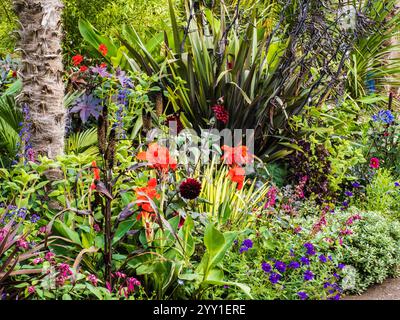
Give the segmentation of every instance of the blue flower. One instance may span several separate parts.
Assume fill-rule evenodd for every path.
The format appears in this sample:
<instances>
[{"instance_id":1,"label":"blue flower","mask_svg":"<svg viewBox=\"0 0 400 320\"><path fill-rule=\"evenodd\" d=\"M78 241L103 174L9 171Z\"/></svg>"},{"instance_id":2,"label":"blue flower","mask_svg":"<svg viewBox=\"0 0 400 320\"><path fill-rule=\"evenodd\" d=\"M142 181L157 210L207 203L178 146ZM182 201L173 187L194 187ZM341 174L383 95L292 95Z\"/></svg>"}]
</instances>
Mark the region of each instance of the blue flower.
<instances>
[{"instance_id":1,"label":"blue flower","mask_svg":"<svg viewBox=\"0 0 400 320\"><path fill-rule=\"evenodd\" d=\"M274 284L278 283L281 278L281 275L277 273L272 272L270 275L269 279L272 284Z\"/></svg>"},{"instance_id":2,"label":"blue flower","mask_svg":"<svg viewBox=\"0 0 400 320\"><path fill-rule=\"evenodd\" d=\"M309 281L313 279L314 277L314 275L312 271L310 270L306 270L304 273L304 281Z\"/></svg>"},{"instance_id":3,"label":"blue flower","mask_svg":"<svg viewBox=\"0 0 400 320\"><path fill-rule=\"evenodd\" d=\"M288 268L295 269L299 268L300 267L300 263L296 261L291 261L288 266Z\"/></svg>"},{"instance_id":4,"label":"blue flower","mask_svg":"<svg viewBox=\"0 0 400 320\"><path fill-rule=\"evenodd\" d=\"M353 182L352 185L354 188L359 188L360 187L360 183L358 182Z\"/></svg>"},{"instance_id":5,"label":"blue flower","mask_svg":"<svg viewBox=\"0 0 400 320\"><path fill-rule=\"evenodd\" d=\"M305 245L304 243L304 246L307 250L307 255L315 255L315 250L314 246L310 243L306 243Z\"/></svg>"},{"instance_id":6,"label":"blue flower","mask_svg":"<svg viewBox=\"0 0 400 320\"><path fill-rule=\"evenodd\" d=\"M33 214L30 219L31 222L34 223L38 222L40 220L40 216L36 214Z\"/></svg>"},{"instance_id":7,"label":"blue flower","mask_svg":"<svg viewBox=\"0 0 400 320\"><path fill-rule=\"evenodd\" d=\"M242 245L248 248L249 249L253 247L253 243L252 240L249 239L245 239L242 243Z\"/></svg>"},{"instance_id":8,"label":"blue flower","mask_svg":"<svg viewBox=\"0 0 400 320\"><path fill-rule=\"evenodd\" d=\"M399 182L395 182L394 185L396 187L400 187L400 183Z\"/></svg>"},{"instance_id":9,"label":"blue flower","mask_svg":"<svg viewBox=\"0 0 400 320\"><path fill-rule=\"evenodd\" d=\"M242 254L244 252L248 251L249 248L245 246L241 246L239 250L239 253Z\"/></svg>"},{"instance_id":10,"label":"blue flower","mask_svg":"<svg viewBox=\"0 0 400 320\"><path fill-rule=\"evenodd\" d=\"M339 263L338 266L338 268L342 270L345 266L345 264L341 263Z\"/></svg>"},{"instance_id":11,"label":"blue flower","mask_svg":"<svg viewBox=\"0 0 400 320\"><path fill-rule=\"evenodd\" d=\"M298 292L297 293L297 294L301 300L305 300L308 299L308 294L306 292L302 291Z\"/></svg>"},{"instance_id":12,"label":"blue flower","mask_svg":"<svg viewBox=\"0 0 400 320\"><path fill-rule=\"evenodd\" d=\"M380 110L377 115L373 115L371 119L375 122L382 122L386 124L391 124L395 119L393 115L390 110Z\"/></svg>"},{"instance_id":13,"label":"blue flower","mask_svg":"<svg viewBox=\"0 0 400 320\"><path fill-rule=\"evenodd\" d=\"M341 295L339 293L334 296L328 298L328 300L340 300Z\"/></svg>"},{"instance_id":14,"label":"blue flower","mask_svg":"<svg viewBox=\"0 0 400 320\"><path fill-rule=\"evenodd\" d=\"M275 267L279 272L284 273L286 269L286 265L285 263L281 261L277 261L274 266L275 266Z\"/></svg>"},{"instance_id":15,"label":"blue flower","mask_svg":"<svg viewBox=\"0 0 400 320\"><path fill-rule=\"evenodd\" d=\"M319 260L323 263L326 263L327 262L327 258L322 254L319 256Z\"/></svg>"},{"instance_id":16,"label":"blue flower","mask_svg":"<svg viewBox=\"0 0 400 320\"><path fill-rule=\"evenodd\" d=\"M351 197L353 196L353 193L350 191L346 191L345 194L346 196Z\"/></svg>"},{"instance_id":17,"label":"blue flower","mask_svg":"<svg viewBox=\"0 0 400 320\"><path fill-rule=\"evenodd\" d=\"M272 269L272 267L269 263L265 262L263 262L261 266L263 271L267 273L270 273Z\"/></svg>"},{"instance_id":18,"label":"blue flower","mask_svg":"<svg viewBox=\"0 0 400 320\"><path fill-rule=\"evenodd\" d=\"M310 263L309 259L306 257L301 257L300 260L303 265L309 265Z\"/></svg>"}]
</instances>

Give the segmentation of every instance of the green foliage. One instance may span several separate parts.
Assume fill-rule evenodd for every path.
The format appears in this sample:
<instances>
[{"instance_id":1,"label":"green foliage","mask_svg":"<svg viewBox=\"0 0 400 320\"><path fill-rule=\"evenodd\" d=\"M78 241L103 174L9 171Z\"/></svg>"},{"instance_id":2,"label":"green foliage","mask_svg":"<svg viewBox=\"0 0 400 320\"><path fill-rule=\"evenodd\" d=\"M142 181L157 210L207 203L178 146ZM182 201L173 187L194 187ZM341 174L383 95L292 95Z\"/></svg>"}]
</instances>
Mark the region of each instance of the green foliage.
<instances>
[{"instance_id":1,"label":"green foliage","mask_svg":"<svg viewBox=\"0 0 400 320\"><path fill-rule=\"evenodd\" d=\"M167 3L167 0L131 0L127 1L123 0L112 1L108 0L64 0L65 6L63 16L64 29L66 37L64 41L64 46L66 50L71 56L82 49L80 33L78 27L78 23L81 19L85 19L95 26L101 33L114 38L121 30L121 26L125 24L134 26L144 38L150 38L154 32L164 29L167 18L167 13L164 9Z\"/></svg>"},{"instance_id":2,"label":"green foliage","mask_svg":"<svg viewBox=\"0 0 400 320\"><path fill-rule=\"evenodd\" d=\"M347 76L346 88L352 98L357 99L362 98L377 91L382 92L388 86L399 87L399 81L397 75L400 71L399 59L394 57L391 53L399 50L399 44L392 43L393 38L398 36L400 29L400 15L395 13L397 0L388 0L386 1L374 1L369 5L368 12L375 31L368 34L363 37L356 42L355 47L349 55L350 58L347 64L348 71Z\"/></svg>"},{"instance_id":3,"label":"green foliage","mask_svg":"<svg viewBox=\"0 0 400 320\"><path fill-rule=\"evenodd\" d=\"M12 52L15 45L15 38L12 34L18 26L16 18L12 8L12 0L3 0L0 9L0 57L9 53Z\"/></svg>"}]
</instances>

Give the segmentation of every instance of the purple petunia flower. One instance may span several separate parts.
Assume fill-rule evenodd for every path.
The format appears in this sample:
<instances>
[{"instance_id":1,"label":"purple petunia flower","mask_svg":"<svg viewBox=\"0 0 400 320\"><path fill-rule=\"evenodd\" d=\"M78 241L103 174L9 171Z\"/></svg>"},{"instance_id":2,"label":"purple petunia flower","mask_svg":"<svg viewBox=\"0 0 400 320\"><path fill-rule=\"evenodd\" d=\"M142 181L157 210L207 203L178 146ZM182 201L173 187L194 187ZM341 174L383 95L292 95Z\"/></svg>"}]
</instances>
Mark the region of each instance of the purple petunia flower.
<instances>
[{"instance_id":1,"label":"purple petunia flower","mask_svg":"<svg viewBox=\"0 0 400 320\"><path fill-rule=\"evenodd\" d=\"M340 277L336 272L332 274L334 275L333 276L338 279L340 279Z\"/></svg>"},{"instance_id":2,"label":"purple petunia flower","mask_svg":"<svg viewBox=\"0 0 400 320\"><path fill-rule=\"evenodd\" d=\"M308 294L306 292L302 291L298 292L297 293L297 294L301 300L305 300L308 299Z\"/></svg>"},{"instance_id":3,"label":"purple petunia flower","mask_svg":"<svg viewBox=\"0 0 400 320\"><path fill-rule=\"evenodd\" d=\"M242 254L244 252L248 251L249 248L245 246L241 246L239 250L239 253Z\"/></svg>"},{"instance_id":4,"label":"purple petunia flower","mask_svg":"<svg viewBox=\"0 0 400 320\"><path fill-rule=\"evenodd\" d=\"M346 191L345 194L346 196L351 197L353 196L353 193L350 191Z\"/></svg>"},{"instance_id":5,"label":"purple petunia flower","mask_svg":"<svg viewBox=\"0 0 400 320\"><path fill-rule=\"evenodd\" d=\"M342 270L345 266L345 264L341 263L339 263L338 266L338 268Z\"/></svg>"},{"instance_id":6,"label":"purple petunia flower","mask_svg":"<svg viewBox=\"0 0 400 320\"><path fill-rule=\"evenodd\" d=\"M322 263L326 263L327 262L327 258L322 254L320 256L319 254L319 259Z\"/></svg>"},{"instance_id":7,"label":"purple petunia flower","mask_svg":"<svg viewBox=\"0 0 400 320\"><path fill-rule=\"evenodd\" d=\"M269 279L272 284L274 284L278 283L281 278L281 275L277 273L272 272L270 275Z\"/></svg>"},{"instance_id":8,"label":"purple petunia flower","mask_svg":"<svg viewBox=\"0 0 400 320\"><path fill-rule=\"evenodd\" d=\"M246 239L242 242L242 246L244 246L248 248L249 249L253 247L253 243L252 240L248 239Z\"/></svg>"},{"instance_id":9,"label":"purple petunia flower","mask_svg":"<svg viewBox=\"0 0 400 320\"><path fill-rule=\"evenodd\" d=\"M312 271L310 270L306 270L304 273L304 281L309 281L313 279L314 277L314 275Z\"/></svg>"},{"instance_id":10,"label":"purple petunia flower","mask_svg":"<svg viewBox=\"0 0 400 320\"><path fill-rule=\"evenodd\" d=\"M300 267L300 263L296 261L291 261L288 266L288 268L294 269L298 269Z\"/></svg>"},{"instance_id":11,"label":"purple petunia flower","mask_svg":"<svg viewBox=\"0 0 400 320\"><path fill-rule=\"evenodd\" d=\"M360 183L358 182L353 182L352 185L354 188L359 188L360 187Z\"/></svg>"},{"instance_id":12,"label":"purple petunia flower","mask_svg":"<svg viewBox=\"0 0 400 320\"><path fill-rule=\"evenodd\" d=\"M337 295L328 298L328 300L340 300L341 295L339 294L335 294Z\"/></svg>"},{"instance_id":13,"label":"purple petunia flower","mask_svg":"<svg viewBox=\"0 0 400 320\"><path fill-rule=\"evenodd\" d=\"M303 265L309 265L310 263L309 259L306 257L301 257L300 260Z\"/></svg>"},{"instance_id":14,"label":"purple petunia flower","mask_svg":"<svg viewBox=\"0 0 400 320\"><path fill-rule=\"evenodd\" d=\"M315 255L315 250L314 246L310 243L305 243L304 246L307 250L307 255Z\"/></svg>"},{"instance_id":15,"label":"purple petunia flower","mask_svg":"<svg viewBox=\"0 0 400 320\"><path fill-rule=\"evenodd\" d=\"M400 183L399 182L395 182L394 185L396 187L400 187Z\"/></svg>"},{"instance_id":16,"label":"purple petunia flower","mask_svg":"<svg viewBox=\"0 0 400 320\"><path fill-rule=\"evenodd\" d=\"M263 262L261 266L263 271L267 273L270 273L272 269L272 267L269 263L265 262Z\"/></svg>"},{"instance_id":17,"label":"purple petunia flower","mask_svg":"<svg viewBox=\"0 0 400 320\"><path fill-rule=\"evenodd\" d=\"M274 266L275 266L275 267L279 272L284 273L286 269L286 265L285 263L281 261L277 261Z\"/></svg>"}]
</instances>

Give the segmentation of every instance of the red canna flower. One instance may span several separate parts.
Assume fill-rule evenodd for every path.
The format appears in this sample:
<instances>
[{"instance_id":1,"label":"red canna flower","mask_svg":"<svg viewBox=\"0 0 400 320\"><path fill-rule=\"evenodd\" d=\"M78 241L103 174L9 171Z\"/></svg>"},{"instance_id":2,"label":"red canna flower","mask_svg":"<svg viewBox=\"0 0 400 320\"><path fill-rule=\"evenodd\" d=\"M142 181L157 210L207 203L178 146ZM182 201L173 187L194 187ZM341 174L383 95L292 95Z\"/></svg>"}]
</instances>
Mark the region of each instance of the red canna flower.
<instances>
[{"instance_id":1,"label":"red canna flower","mask_svg":"<svg viewBox=\"0 0 400 320\"><path fill-rule=\"evenodd\" d=\"M83 65L83 66L80 67L80 72L84 72L88 70L88 67Z\"/></svg>"},{"instance_id":2,"label":"red canna flower","mask_svg":"<svg viewBox=\"0 0 400 320\"><path fill-rule=\"evenodd\" d=\"M241 190L243 187L244 182L245 178L245 172L244 168L243 168L235 166L231 168L228 173L228 177L232 180L230 181L237 183L237 190Z\"/></svg>"},{"instance_id":3,"label":"red canna flower","mask_svg":"<svg viewBox=\"0 0 400 320\"><path fill-rule=\"evenodd\" d=\"M105 63L101 63L100 66L102 68L107 68L107 64Z\"/></svg>"},{"instance_id":4,"label":"red canna flower","mask_svg":"<svg viewBox=\"0 0 400 320\"><path fill-rule=\"evenodd\" d=\"M245 146L240 145L236 147L230 147L226 145L225 145L220 148L224 151L224 156L223 154L222 159L226 164L235 166L239 166L247 164L252 163L254 159L254 155L253 155L248 152L248 148Z\"/></svg>"},{"instance_id":5,"label":"red canna flower","mask_svg":"<svg viewBox=\"0 0 400 320\"><path fill-rule=\"evenodd\" d=\"M100 44L98 49L103 56L106 56L108 52L108 49L106 45L104 44Z\"/></svg>"},{"instance_id":6,"label":"red canna flower","mask_svg":"<svg viewBox=\"0 0 400 320\"><path fill-rule=\"evenodd\" d=\"M374 169L378 169L380 166L380 161L379 159L374 157L375 158L371 158L370 161L370 167Z\"/></svg>"},{"instance_id":7,"label":"red canna flower","mask_svg":"<svg viewBox=\"0 0 400 320\"><path fill-rule=\"evenodd\" d=\"M96 161L93 161L92 164L93 176L93 181L90 188L92 189L90 190L95 190L96 188L96 186L95 181L99 181L100 179L100 170L97 166Z\"/></svg>"},{"instance_id":8,"label":"red canna flower","mask_svg":"<svg viewBox=\"0 0 400 320\"><path fill-rule=\"evenodd\" d=\"M80 65L83 61L83 56L81 55L76 55L72 57L73 65L76 66Z\"/></svg>"},{"instance_id":9,"label":"red canna flower","mask_svg":"<svg viewBox=\"0 0 400 320\"><path fill-rule=\"evenodd\" d=\"M160 170L165 173L170 169L175 170L177 166L176 159L170 156L169 149L163 146L159 146L156 142L149 145L149 146L147 151L140 152L137 156L137 159L144 161L148 161L153 168Z\"/></svg>"},{"instance_id":10,"label":"red canna flower","mask_svg":"<svg viewBox=\"0 0 400 320\"><path fill-rule=\"evenodd\" d=\"M143 201L137 205L143 210L137 217L139 221L145 213L145 218L149 218L151 217L147 214L150 213L154 213L154 211L151 205L150 204L148 197L153 200L154 199L158 199L160 198L160 194L158 194L156 189L157 183L157 179L153 178L148 181L148 182L146 187L135 188L135 189L137 200L141 201Z\"/></svg>"}]
</instances>

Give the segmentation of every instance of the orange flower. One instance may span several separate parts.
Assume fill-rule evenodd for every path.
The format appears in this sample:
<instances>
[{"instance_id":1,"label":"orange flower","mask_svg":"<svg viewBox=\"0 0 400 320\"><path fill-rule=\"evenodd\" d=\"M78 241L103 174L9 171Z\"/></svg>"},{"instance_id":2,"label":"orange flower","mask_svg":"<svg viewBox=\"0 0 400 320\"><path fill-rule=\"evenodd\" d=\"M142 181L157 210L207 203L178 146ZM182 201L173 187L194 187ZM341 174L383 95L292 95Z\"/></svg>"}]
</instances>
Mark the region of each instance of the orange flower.
<instances>
[{"instance_id":1,"label":"orange flower","mask_svg":"<svg viewBox=\"0 0 400 320\"><path fill-rule=\"evenodd\" d=\"M100 44L98 49L104 57L105 56L106 56L108 52L108 49L106 45L104 44Z\"/></svg>"},{"instance_id":2,"label":"orange flower","mask_svg":"<svg viewBox=\"0 0 400 320\"><path fill-rule=\"evenodd\" d=\"M152 167L160 170L166 173L170 169L175 170L177 166L176 160L170 156L169 149L163 146L159 146L156 142L149 145L149 146L147 151L140 152L137 156L138 159L144 161L148 161Z\"/></svg>"},{"instance_id":3,"label":"orange flower","mask_svg":"<svg viewBox=\"0 0 400 320\"><path fill-rule=\"evenodd\" d=\"M239 166L251 163L254 159L254 155L250 154L248 150L247 146L244 146L240 145L236 147L230 147L226 145L225 145L220 148L224 151L224 155L222 157L226 164L236 166L234 165Z\"/></svg>"},{"instance_id":4,"label":"orange flower","mask_svg":"<svg viewBox=\"0 0 400 320\"><path fill-rule=\"evenodd\" d=\"M137 199L144 202L138 203L139 208L140 207L143 211L137 216L138 221L141 218L144 212L149 213L153 213L154 211L146 195L151 199L158 199L160 198L160 194L158 194L156 189L157 181L154 177L148 181L148 183L146 187L135 188Z\"/></svg>"},{"instance_id":5,"label":"orange flower","mask_svg":"<svg viewBox=\"0 0 400 320\"><path fill-rule=\"evenodd\" d=\"M96 185L94 181L99 181L100 179L100 170L97 166L96 161L93 161L92 163L93 177L94 175L93 181L90 188L93 190L97 189L96 188Z\"/></svg>"},{"instance_id":6,"label":"orange flower","mask_svg":"<svg viewBox=\"0 0 400 320\"><path fill-rule=\"evenodd\" d=\"M228 177L230 178L232 182L236 182L237 184L237 189L240 190L244 187L243 186L245 178L245 172L244 168L235 166L231 168L228 173Z\"/></svg>"}]
</instances>

